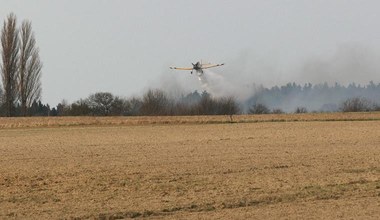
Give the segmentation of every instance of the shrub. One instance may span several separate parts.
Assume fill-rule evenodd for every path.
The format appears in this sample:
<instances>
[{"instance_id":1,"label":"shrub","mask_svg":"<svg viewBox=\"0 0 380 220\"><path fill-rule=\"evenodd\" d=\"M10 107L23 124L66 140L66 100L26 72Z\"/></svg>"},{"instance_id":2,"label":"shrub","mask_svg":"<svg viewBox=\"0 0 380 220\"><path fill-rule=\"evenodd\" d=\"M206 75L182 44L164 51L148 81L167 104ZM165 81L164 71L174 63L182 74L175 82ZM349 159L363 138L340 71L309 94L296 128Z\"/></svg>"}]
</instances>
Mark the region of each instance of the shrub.
<instances>
[{"instance_id":1,"label":"shrub","mask_svg":"<svg viewBox=\"0 0 380 220\"><path fill-rule=\"evenodd\" d=\"M263 104L258 103L254 104L249 110L249 113L252 114L269 114L270 112L269 108Z\"/></svg>"},{"instance_id":2,"label":"shrub","mask_svg":"<svg viewBox=\"0 0 380 220\"><path fill-rule=\"evenodd\" d=\"M303 113L307 113L308 112L306 108L304 107L297 107L294 113L298 114Z\"/></svg>"},{"instance_id":3,"label":"shrub","mask_svg":"<svg viewBox=\"0 0 380 220\"><path fill-rule=\"evenodd\" d=\"M371 105L369 101L363 98L356 97L354 98L350 98L345 101L341 104L340 110L343 112L359 112L370 111L371 109Z\"/></svg>"},{"instance_id":4,"label":"shrub","mask_svg":"<svg viewBox=\"0 0 380 220\"><path fill-rule=\"evenodd\" d=\"M169 111L168 106L170 106L170 101L165 93L161 90L156 89L158 90L149 90L143 97L142 104L140 110L140 114L143 115L153 116L156 115L168 115Z\"/></svg>"},{"instance_id":5,"label":"shrub","mask_svg":"<svg viewBox=\"0 0 380 220\"><path fill-rule=\"evenodd\" d=\"M240 111L239 106L236 101L233 97L224 97L226 98L221 98L217 100L217 114L220 115L231 115L238 114Z\"/></svg>"},{"instance_id":6,"label":"shrub","mask_svg":"<svg viewBox=\"0 0 380 220\"><path fill-rule=\"evenodd\" d=\"M274 109L272 111L273 114L283 114L284 112L282 109L278 108Z\"/></svg>"}]
</instances>

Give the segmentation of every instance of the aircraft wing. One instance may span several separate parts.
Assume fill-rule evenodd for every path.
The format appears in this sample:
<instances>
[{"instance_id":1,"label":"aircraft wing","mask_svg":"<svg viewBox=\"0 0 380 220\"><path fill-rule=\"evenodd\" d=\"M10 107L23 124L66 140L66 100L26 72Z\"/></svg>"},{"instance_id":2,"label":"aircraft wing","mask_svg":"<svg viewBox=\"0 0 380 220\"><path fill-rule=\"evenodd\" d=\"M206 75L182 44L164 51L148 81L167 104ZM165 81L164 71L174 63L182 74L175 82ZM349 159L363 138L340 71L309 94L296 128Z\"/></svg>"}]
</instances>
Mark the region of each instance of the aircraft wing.
<instances>
[{"instance_id":1,"label":"aircraft wing","mask_svg":"<svg viewBox=\"0 0 380 220\"><path fill-rule=\"evenodd\" d=\"M191 70L194 68L190 67L170 67L170 69L183 70Z\"/></svg>"},{"instance_id":2,"label":"aircraft wing","mask_svg":"<svg viewBox=\"0 0 380 220\"><path fill-rule=\"evenodd\" d=\"M224 65L224 63L220 64L204 64L202 65L202 69L206 69L215 67Z\"/></svg>"}]
</instances>

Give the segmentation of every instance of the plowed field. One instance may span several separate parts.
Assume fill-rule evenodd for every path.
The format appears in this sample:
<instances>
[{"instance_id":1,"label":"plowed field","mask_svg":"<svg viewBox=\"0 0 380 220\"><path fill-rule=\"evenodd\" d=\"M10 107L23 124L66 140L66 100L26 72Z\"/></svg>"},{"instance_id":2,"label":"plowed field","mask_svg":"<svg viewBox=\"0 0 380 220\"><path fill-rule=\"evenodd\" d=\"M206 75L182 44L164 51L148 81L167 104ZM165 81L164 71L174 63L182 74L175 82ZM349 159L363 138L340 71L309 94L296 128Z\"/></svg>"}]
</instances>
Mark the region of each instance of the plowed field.
<instances>
[{"instance_id":1,"label":"plowed field","mask_svg":"<svg viewBox=\"0 0 380 220\"><path fill-rule=\"evenodd\" d=\"M234 118L241 123L230 123L229 117L219 118L195 117L191 123L192 117L176 117L156 118L135 118L133 123L127 123L128 118L62 118L0 119L0 218L33 219L104 219L127 218L178 219L296 219L338 219L380 219L380 127L379 114L358 114L350 118L345 115L333 114L326 116L304 115L304 120L294 119L292 115L272 116L263 119L253 118Z\"/></svg>"}]
</instances>

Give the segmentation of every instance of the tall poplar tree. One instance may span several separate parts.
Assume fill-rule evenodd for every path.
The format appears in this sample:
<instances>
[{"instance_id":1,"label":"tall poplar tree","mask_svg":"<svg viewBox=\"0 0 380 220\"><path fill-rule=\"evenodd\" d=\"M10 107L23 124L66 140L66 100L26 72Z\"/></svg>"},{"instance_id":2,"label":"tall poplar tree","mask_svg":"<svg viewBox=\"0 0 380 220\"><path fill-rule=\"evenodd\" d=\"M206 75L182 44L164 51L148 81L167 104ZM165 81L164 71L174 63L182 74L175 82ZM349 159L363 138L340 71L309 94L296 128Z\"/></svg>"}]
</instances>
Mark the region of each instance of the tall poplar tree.
<instances>
[{"instance_id":1,"label":"tall poplar tree","mask_svg":"<svg viewBox=\"0 0 380 220\"><path fill-rule=\"evenodd\" d=\"M22 23L20 31L20 53L19 60L18 83L18 88L19 100L21 104L21 114L26 117L27 113L27 109L31 106L33 102L39 100L41 96L41 84L40 79L41 75L42 63L39 57L39 50L36 46L35 38L32 29L31 22L26 20Z\"/></svg>"},{"instance_id":2,"label":"tall poplar tree","mask_svg":"<svg viewBox=\"0 0 380 220\"><path fill-rule=\"evenodd\" d=\"M16 25L17 20L15 14L11 13L4 22L3 27L1 33L1 47L2 62L0 66L4 91L5 112L6 116L13 116L14 114L15 103L17 98L17 76L18 68L19 52L18 41L19 43L18 35L18 31Z\"/></svg>"}]
</instances>

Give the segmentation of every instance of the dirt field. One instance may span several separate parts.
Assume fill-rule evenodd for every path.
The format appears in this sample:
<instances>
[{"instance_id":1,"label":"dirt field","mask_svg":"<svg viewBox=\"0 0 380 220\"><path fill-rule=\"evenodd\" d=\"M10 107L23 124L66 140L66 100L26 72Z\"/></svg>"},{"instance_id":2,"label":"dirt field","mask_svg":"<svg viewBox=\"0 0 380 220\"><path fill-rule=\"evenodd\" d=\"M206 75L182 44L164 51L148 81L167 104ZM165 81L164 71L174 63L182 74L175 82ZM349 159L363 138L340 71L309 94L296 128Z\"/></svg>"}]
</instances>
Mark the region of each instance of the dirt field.
<instances>
[{"instance_id":1,"label":"dirt field","mask_svg":"<svg viewBox=\"0 0 380 220\"><path fill-rule=\"evenodd\" d=\"M0 218L30 219L103 219L128 218L177 219L322 219L380 219L380 113L368 114L292 115L253 117L244 116L233 118L242 123L228 123L228 116L218 117L182 117L146 118L58 118L0 119Z\"/></svg>"}]
</instances>

